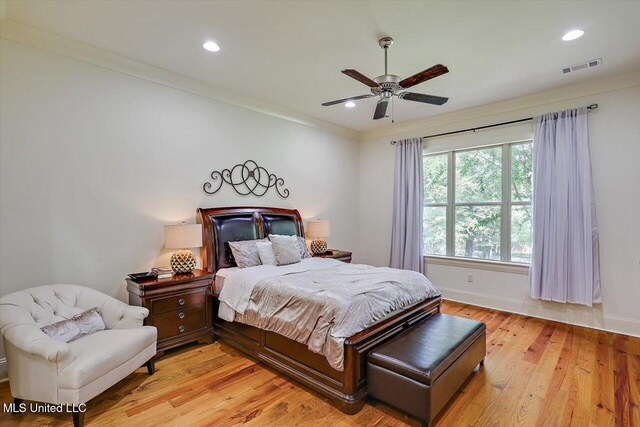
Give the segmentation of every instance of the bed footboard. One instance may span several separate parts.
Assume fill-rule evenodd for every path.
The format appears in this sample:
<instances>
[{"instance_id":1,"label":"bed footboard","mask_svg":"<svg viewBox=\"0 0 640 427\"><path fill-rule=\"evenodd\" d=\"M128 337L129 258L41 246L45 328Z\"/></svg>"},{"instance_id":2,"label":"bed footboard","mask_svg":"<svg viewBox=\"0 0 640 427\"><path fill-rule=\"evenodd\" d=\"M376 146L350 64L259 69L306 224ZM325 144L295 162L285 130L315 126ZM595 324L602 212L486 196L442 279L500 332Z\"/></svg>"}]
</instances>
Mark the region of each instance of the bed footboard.
<instances>
[{"instance_id":1,"label":"bed footboard","mask_svg":"<svg viewBox=\"0 0 640 427\"><path fill-rule=\"evenodd\" d=\"M422 301L408 308L391 313L378 323L345 340L344 359L344 370L340 372L331 367L324 356L312 352L304 345L276 333L236 322L227 322L217 317L218 301L214 297L214 333L220 340L301 383L323 396L327 397L342 411L349 414L356 414L366 402L366 377L367 355L370 350L400 333L416 323L439 312L442 298L437 297Z\"/></svg>"}]
</instances>

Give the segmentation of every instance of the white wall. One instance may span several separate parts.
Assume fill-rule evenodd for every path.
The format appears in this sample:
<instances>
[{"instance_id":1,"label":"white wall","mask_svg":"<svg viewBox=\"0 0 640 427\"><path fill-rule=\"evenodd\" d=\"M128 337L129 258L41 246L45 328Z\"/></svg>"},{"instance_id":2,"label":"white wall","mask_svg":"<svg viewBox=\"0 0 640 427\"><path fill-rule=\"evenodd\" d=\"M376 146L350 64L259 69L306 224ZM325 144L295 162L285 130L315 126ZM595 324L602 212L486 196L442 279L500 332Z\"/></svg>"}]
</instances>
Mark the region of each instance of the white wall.
<instances>
[{"instance_id":1,"label":"white wall","mask_svg":"<svg viewBox=\"0 0 640 427\"><path fill-rule=\"evenodd\" d=\"M331 221L333 234L328 240L331 247L355 249L357 237L357 144L354 140L212 100L4 39L0 43L0 295L29 287L53 283L75 283L89 286L126 301L125 274L168 264L169 251L163 250L163 225L183 221L194 222L197 207L252 205L296 207L304 218L320 217ZM291 196L285 200L277 196L272 188L263 198L237 196L228 185L213 197L204 194L202 186L212 170L228 167L251 158L284 180Z\"/></svg>"},{"instance_id":2,"label":"white wall","mask_svg":"<svg viewBox=\"0 0 640 427\"><path fill-rule=\"evenodd\" d=\"M537 97L535 106L526 106L530 100L512 101L510 111L487 114L499 108L491 105L482 108L429 119L423 126L413 123L410 131L399 126L398 137L414 136L466 128L580 106L598 102L600 109L589 114L590 143L595 200L599 225L603 303L592 308L532 300L528 295L527 275L430 264L426 264L426 274L447 298L464 302L636 335L640 334L640 82L631 87L600 92L592 95L557 101L558 93L548 93L549 103ZM359 187L360 237L355 261L388 266L392 213L394 149L389 143L393 136L368 138L360 143ZM496 132L497 138L508 138L509 128L477 132L478 140L485 139L485 133ZM522 136L522 126L513 126L514 140ZM474 283L467 283L467 273L474 274ZM441 144L437 138L431 144Z\"/></svg>"}]
</instances>

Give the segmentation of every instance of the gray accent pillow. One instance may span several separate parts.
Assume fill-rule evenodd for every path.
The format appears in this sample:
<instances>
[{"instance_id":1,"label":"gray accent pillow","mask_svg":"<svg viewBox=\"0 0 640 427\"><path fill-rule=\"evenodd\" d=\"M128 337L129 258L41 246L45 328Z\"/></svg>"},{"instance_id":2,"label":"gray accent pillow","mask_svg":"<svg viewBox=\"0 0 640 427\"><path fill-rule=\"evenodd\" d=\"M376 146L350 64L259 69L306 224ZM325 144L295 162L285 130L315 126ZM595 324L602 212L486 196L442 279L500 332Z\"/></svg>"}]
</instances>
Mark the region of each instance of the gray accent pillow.
<instances>
[{"instance_id":1,"label":"gray accent pillow","mask_svg":"<svg viewBox=\"0 0 640 427\"><path fill-rule=\"evenodd\" d=\"M54 339L66 342L72 341L82 336L106 329L105 324L97 308L95 307L76 315L70 319L61 321L42 327L41 330L48 336Z\"/></svg>"},{"instance_id":2,"label":"gray accent pillow","mask_svg":"<svg viewBox=\"0 0 640 427\"><path fill-rule=\"evenodd\" d=\"M304 259L311 258L306 242L304 238L298 236L298 244L300 251L301 258Z\"/></svg>"},{"instance_id":3,"label":"gray accent pillow","mask_svg":"<svg viewBox=\"0 0 640 427\"><path fill-rule=\"evenodd\" d=\"M286 265L300 262L302 258L299 245L298 236L269 235L275 255L277 265Z\"/></svg>"},{"instance_id":4,"label":"gray accent pillow","mask_svg":"<svg viewBox=\"0 0 640 427\"><path fill-rule=\"evenodd\" d=\"M239 268L244 268L261 265L262 263L260 259L256 242L261 241L268 241L268 239L262 239L258 240L248 240L232 242L228 242L236 263Z\"/></svg>"}]
</instances>

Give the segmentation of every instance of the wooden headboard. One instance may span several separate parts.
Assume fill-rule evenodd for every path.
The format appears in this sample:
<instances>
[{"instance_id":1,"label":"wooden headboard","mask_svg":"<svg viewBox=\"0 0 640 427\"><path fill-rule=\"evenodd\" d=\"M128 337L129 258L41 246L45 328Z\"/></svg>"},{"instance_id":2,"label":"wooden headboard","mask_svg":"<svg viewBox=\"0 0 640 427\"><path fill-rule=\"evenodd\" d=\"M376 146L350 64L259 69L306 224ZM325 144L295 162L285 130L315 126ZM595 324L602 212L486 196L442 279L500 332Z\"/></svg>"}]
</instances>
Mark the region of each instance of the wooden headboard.
<instances>
[{"instance_id":1,"label":"wooden headboard","mask_svg":"<svg viewBox=\"0 0 640 427\"><path fill-rule=\"evenodd\" d=\"M203 244L202 251L203 269L211 273L216 273L218 269L232 267L236 265L227 242L233 241L262 239L270 234L293 235L304 237L304 231L302 219L298 210L281 208L265 207L225 207L223 208L199 208L197 221L203 225Z\"/></svg>"}]
</instances>

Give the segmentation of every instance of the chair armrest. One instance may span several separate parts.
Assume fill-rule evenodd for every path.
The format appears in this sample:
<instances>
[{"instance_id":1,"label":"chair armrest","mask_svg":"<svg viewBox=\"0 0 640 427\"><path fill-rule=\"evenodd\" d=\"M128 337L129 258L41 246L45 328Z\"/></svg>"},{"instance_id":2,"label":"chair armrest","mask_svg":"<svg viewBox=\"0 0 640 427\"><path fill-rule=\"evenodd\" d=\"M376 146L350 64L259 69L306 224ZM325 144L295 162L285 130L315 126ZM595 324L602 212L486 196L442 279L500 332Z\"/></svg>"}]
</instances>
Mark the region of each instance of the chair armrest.
<instances>
[{"instance_id":1,"label":"chair armrest","mask_svg":"<svg viewBox=\"0 0 640 427\"><path fill-rule=\"evenodd\" d=\"M131 306L117 299L89 288L83 288L80 298L83 307L97 307L105 323L106 329L126 329L139 327L143 326L143 320L149 315L149 310L143 307Z\"/></svg>"},{"instance_id":2,"label":"chair armrest","mask_svg":"<svg viewBox=\"0 0 640 427\"><path fill-rule=\"evenodd\" d=\"M5 339L17 348L24 352L40 356L51 362L56 362L60 361L66 357L69 351L68 343L50 338L36 326L32 324L15 324L6 328L3 332Z\"/></svg>"},{"instance_id":3,"label":"chair armrest","mask_svg":"<svg viewBox=\"0 0 640 427\"><path fill-rule=\"evenodd\" d=\"M136 306L132 306L122 303L124 307L122 307L123 311L120 319L114 324L109 329L124 329L135 328L143 326L144 319L149 315L149 311L147 308Z\"/></svg>"}]
</instances>

